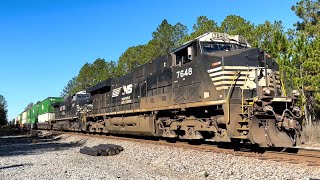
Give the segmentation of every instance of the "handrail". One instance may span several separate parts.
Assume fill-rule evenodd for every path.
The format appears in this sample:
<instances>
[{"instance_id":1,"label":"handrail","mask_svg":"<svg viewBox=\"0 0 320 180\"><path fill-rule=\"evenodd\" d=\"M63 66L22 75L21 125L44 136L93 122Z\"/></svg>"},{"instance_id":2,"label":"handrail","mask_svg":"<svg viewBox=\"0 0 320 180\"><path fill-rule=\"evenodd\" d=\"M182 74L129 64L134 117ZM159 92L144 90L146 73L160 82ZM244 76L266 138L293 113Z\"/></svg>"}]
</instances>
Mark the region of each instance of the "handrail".
<instances>
[{"instance_id":1,"label":"handrail","mask_svg":"<svg viewBox=\"0 0 320 180\"><path fill-rule=\"evenodd\" d=\"M287 95L286 94L286 90L284 84L282 80L282 77L281 79L281 83L283 95L286 97Z\"/></svg>"},{"instance_id":2,"label":"handrail","mask_svg":"<svg viewBox=\"0 0 320 180\"><path fill-rule=\"evenodd\" d=\"M236 79L240 77L241 73L240 72L242 71L238 71L237 73L236 71L234 78L233 77L233 82L230 86L227 96L227 105L228 113L227 124L231 123L230 122L230 95L231 91L236 84Z\"/></svg>"},{"instance_id":3,"label":"handrail","mask_svg":"<svg viewBox=\"0 0 320 180\"><path fill-rule=\"evenodd\" d=\"M242 88L242 104L241 109L242 107L242 113L244 113L244 106L243 108L244 104L244 96L243 98L244 94L244 88ZM244 85L248 82L247 81L249 74L249 65L247 71L247 72L245 80Z\"/></svg>"}]
</instances>

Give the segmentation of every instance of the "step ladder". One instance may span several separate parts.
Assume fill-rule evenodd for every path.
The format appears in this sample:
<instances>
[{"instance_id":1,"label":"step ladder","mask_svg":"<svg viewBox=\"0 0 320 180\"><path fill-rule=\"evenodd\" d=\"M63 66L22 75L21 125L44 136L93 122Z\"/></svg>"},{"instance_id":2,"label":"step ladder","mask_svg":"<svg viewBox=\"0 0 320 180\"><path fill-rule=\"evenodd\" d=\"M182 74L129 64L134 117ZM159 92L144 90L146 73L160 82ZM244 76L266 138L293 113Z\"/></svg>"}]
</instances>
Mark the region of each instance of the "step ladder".
<instances>
[{"instance_id":1,"label":"step ladder","mask_svg":"<svg viewBox=\"0 0 320 180\"><path fill-rule=\"evenodd\" d=\"M239 132L240 135L232 138L243 139L248 139L247 134L248 136L249 130L249 121L251 120L252 116L250 113L250 108L252 108L253 104L253 98L249 98L251 99L244 99L244 100L241 106L242 110L242 112L238 114L241 116L241 120L238 121L239 127L235 129Z\"/></svg>"}]
</instances>

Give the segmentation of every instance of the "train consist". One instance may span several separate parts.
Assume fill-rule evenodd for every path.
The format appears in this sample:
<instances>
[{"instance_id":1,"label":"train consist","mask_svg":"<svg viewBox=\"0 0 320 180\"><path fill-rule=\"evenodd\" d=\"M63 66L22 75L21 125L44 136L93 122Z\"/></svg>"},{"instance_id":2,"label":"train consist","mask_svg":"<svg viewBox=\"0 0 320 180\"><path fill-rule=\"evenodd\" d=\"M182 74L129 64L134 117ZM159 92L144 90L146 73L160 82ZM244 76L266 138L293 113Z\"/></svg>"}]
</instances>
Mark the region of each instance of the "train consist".
<instances>
[{"instance_id":1,"label":"train consist","mask_svg":"<svg viewBox=\"0 0 320 180\"><path fill-rule=\"evenodd\" d=\"M28 122L28 111L17 117L16 121L26 124L37 124L37 128L44 129L120 134L130 134L148 136L153 136L177 139L207 140L219 142L240 142L256 144L261 147L293 147L303 143L300 108L296 105L299 93L295 90L290 97L285 95L280 79L278 64L261 49L251 48L245 39L239 35L233 36L223 33L209 32L190 41L166 55L158 58L138 67L132 72L120 77L109 79L63 100L58 98L51 102L51 106L46 113L51 114L41 119L39 113L38 120L30 118Z\"/></svg>"},{"instance_id":2,"label":"train consist","mask_svg":"<svg viewBox=\"0 0 320 180\"><path fill-rule=\"evenodd\" d=\"M40 101L35 104L34 104L26 110L17 116L13 121L14 126L23 129L33 129L37 127L37 126L41 128L43 125L47 124L47 122L55 118L55 110L52 106L52 103L59 102L63 102L64 100L63 98L59 97L49 97L41 101Z\"/></svg>"}]
</instances>

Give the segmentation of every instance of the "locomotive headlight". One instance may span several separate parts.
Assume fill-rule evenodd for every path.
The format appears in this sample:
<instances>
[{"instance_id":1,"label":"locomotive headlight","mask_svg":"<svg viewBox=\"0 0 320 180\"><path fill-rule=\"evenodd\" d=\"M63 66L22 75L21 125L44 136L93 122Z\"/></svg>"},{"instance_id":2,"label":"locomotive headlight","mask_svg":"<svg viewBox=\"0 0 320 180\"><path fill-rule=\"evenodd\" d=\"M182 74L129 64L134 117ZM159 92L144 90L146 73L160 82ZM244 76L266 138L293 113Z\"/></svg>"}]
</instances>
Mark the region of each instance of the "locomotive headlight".
<instances>
[{"instance_id":1,"label":"locomotive headlight","mask_svg":"<svg viewBox=\"0 0 320 180\"><path fill-rule=\"evenodd\" d=\"M293 89L292 94L294 97L299 97L300 96L300 92L298 90L294 90Z\"/></svg>"},{"instance_id":2,"label":"locomotive headlight","mask_svg":"<svg viewBox=\"0 0 320 180\"><path fill-rule=\"evenodd\" d=\"M273 107L269 105L267 105L263 107L263 111L266 112L273 111Z\"/></svg>"},{"instance_id":3,"label":"locomotive headlight","mask_svg":"<svg viewBox=\"0 0 320 180\"><path fill-rule=\"evenodd\" d=\"M297 106L295 106L291 109L295 112L300 112L301 111L299 107Z\"/></svg>"},{"instance_id":4,"label":"locomotive headlight","mask_svg":"<svg viewBox=\"0 0 320 180\"><path fill-rule=\"evenodd\" d=\"M292 109L292 110L295 114L296 116L300 117L301 115L301 110L298 106L294 106Z\"/></svg>"},{"instance_id":5,"label":"locomotive headlight","mask_svg":"<svg viewBox=\"0 0 320 180\"><path fill-rule=\"evenodd\" d=\"M265 87L263 89L263 94L266 95L270 95L271 92L269 88Z\"/></svg>"}]
</instances>

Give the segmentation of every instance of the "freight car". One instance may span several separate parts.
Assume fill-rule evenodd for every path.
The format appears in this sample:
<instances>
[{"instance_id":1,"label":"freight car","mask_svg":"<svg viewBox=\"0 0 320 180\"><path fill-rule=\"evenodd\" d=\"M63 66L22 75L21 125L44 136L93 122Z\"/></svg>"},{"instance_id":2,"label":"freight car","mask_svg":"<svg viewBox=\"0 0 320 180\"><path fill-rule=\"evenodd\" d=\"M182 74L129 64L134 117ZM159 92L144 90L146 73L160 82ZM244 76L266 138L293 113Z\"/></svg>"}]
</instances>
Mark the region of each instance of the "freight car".
<instances>
[{"instance_id":1,"label":"freight car","mask_svg":"<svg viewBox=\"0 0 320 180\"><path fill-rule=\"evenodd\" d=\"M21 124L20 128L25 129L27 128L27 111L25 111L21 113Z\"/></svg>"},{"instance_id":2,"label":"freight car","mask_svg":"<svg viewBox=\"0 0 320 180\"><path fill-rule=\"evenodd\" d=\"M20 129L25 130L36 129L38 125L40 129L45 129L50 128L46 126L48 125L51 120L55 119L55 111L54 107L51 106L52 103L58 102L62 102L64 99L60 97L49 97L41 101L40 101L27 109L19 115L16 118L16 124L18 124Z\"/></svg>"},{"instance_id":3,"label":"freight car","mask_svg":"<svg viewBox=\"0 0 320 180\"><path fill-rule=\"evenodd\" d=\"M299 108L296 104L299 94L296 90L290 97L286 95L281 82L278 64L268 56L266 52L257 48L251 48L245 39L238 35L233 36L223 33L209 32L190 41L166 55L158 58L138 67L133 71L123 76L106 80L86 90L83 103L74 103L79 95L68 97L64 103L54 105L56 112L55 119L50 121L51 128L56 129L75 131L85 131L103 133L144 135L178 139L209 140L219 142L245 142L256 144L261 147L292 147L303 143L301 121L301 113ZM92 105L89 101L91 94Z\"/></svg>"},{"instance_id":4,"label":"freight car","mask_svg":"<svg viewBox=\"0 0 320 180\"><path fill-rule=\"evenodd\" d=\"M37 126L37 128L42 129L50 128L47 126L50 125L50 121L54 119L55 119L55 111L54 107L50 106L54 103L58 103L63 101L64 99L60 97L49 97L38 103L38 105L34 105L37 107L37 120L35 121Z\"/></svg>"}]
</instances>

